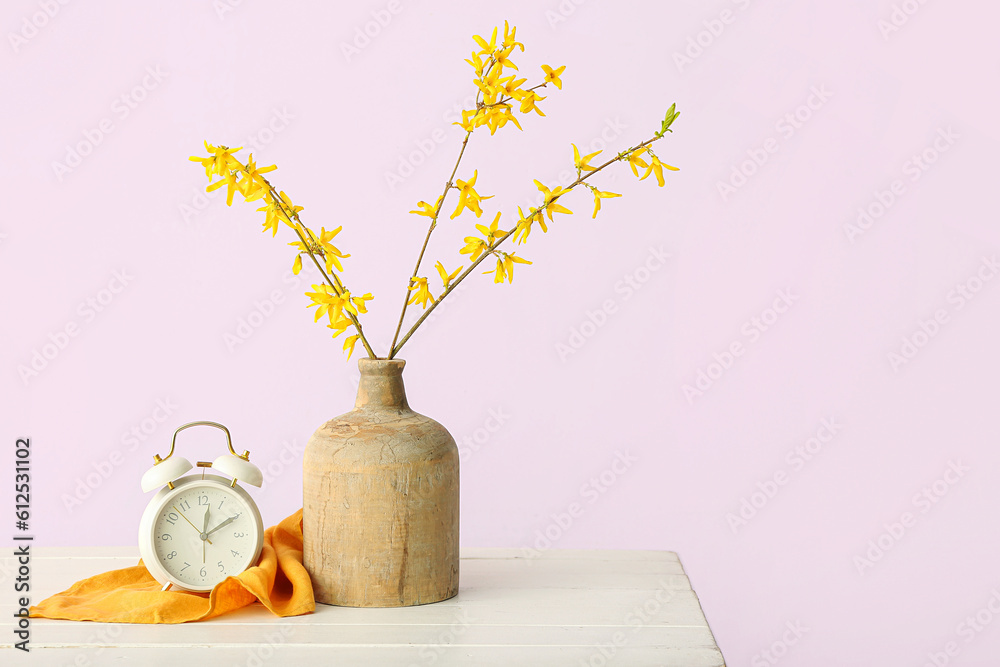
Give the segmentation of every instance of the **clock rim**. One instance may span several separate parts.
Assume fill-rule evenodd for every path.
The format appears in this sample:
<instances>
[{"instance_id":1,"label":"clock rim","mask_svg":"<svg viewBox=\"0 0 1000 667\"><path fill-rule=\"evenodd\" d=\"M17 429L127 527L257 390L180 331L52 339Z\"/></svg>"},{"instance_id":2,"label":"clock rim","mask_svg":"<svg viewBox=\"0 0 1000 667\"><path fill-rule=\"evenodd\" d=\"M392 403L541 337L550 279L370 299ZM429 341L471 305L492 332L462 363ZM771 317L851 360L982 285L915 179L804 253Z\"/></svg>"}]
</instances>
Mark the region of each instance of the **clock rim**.
<instances>
[{"instance_id":1,"label":"clock rim","mask_svg":"<svg viewBox=\"0 0 1000 667\"><path fill-rule=\"evenodd\" d=\"M253 555L244 571L256 565L262 551L264 532L263 523L258 506L248 492L240 486L231 486L231 481L221 476L209 474L198 474L182 477L173 481L174 489L164 485L148 503L140 521L138 538L140 554L146 568L157 581L164 585L171 583L174 587L193 592L207 592L213 590L218 583L200 586L178 581L162 564L156 555L154 529L155 518L163 508L168 496L175 496L179 490L194 484L207 484L224 487L222 490L234 493L247 503L252 512L256 529L256 544Z\"/></svg>"}]
</instances>

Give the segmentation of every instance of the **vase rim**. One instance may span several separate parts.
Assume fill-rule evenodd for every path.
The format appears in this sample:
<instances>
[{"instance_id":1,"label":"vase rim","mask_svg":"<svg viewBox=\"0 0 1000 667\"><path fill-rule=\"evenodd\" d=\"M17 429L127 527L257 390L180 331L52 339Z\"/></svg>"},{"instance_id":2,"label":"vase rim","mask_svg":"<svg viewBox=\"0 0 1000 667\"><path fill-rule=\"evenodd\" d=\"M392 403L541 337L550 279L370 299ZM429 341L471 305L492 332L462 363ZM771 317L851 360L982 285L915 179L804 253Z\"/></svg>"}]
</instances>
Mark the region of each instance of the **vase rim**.
<instances>
[{"instance_id":1,"label":"vase rim","mask_svg":"<svg viewBox=\"0 0 1000 667\"><path fill-rule=\"evenodd\" d=\"M358 359L358 368L363 373L386 373L393 374L401 372L406 363L405 360L394 358L392 359L363 357Z\"/></svg>"}]
</instances>

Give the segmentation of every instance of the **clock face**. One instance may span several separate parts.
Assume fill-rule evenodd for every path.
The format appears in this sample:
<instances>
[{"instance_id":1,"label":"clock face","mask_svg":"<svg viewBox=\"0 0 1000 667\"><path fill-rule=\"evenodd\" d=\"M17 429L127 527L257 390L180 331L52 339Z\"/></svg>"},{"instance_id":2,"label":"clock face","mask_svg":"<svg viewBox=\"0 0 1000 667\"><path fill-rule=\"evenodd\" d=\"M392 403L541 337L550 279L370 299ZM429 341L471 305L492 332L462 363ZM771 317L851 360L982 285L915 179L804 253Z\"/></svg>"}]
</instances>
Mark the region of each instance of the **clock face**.
<instances>
[{"instance_id":1,"label":"clock face","mask_svg":"<svg viewBox=\"0 0 1000 667\"><path fill-rule=\"evenodd\" d=\"M244 490L216 481L186 478L156 503L152 522L152 555L168 576L183 587L193 590L209 590L228 576L237 575L256 563L262 539L259 514Z\"/></svg>"}]
</instances>

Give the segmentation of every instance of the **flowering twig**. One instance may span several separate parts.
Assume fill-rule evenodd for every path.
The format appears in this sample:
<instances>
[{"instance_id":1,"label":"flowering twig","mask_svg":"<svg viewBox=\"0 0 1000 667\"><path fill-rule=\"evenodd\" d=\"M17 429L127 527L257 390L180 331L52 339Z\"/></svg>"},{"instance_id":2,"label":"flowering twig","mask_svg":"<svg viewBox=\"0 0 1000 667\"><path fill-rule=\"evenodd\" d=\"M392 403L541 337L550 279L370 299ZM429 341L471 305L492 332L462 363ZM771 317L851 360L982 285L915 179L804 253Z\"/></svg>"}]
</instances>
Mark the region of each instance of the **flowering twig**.
<instances>
[{"instance_id":1,"label":"flowering twig","mask_svg":"<svg viewBox=\"0 0 1000 667\"><path fill-rule=\"evenodd\" d=\"M637 177L639 168L645 169L640 181L655 173L658 185L664 186L663 169L677 169L660 161L649 145L663 137L678 114L672 105L654 136L625 150L595 168L589 161L603 151L599 150L582 157L576 145L572 145L577 178L568 185L550 188L536 180L535 184L543 195L542 204L531 208L526 216L518 206L516 224L507 232L500 227L500 211L489 225L474 224L481 236L466 236L460 255L469 254L470 265L449 271L440 260L434 264L445 289L436 300L426 278L419 273L450 190L458 190L458 203L449 218L455 219L468 209L478 218L483 214L481 203L494 195L481 195L476 189L478 169L465 179L456 178L471 136L476 129L486 125L492 135L509 122L521 129L516 113L545 115L537 104L546 99L535 91L551 84L561 90L564 66L540 65L545 77L539 84L523 89L526 80L509 57L517 47L523 52L525 46L516 40L516 28L504 22L502 40L498 40L498 26L488 40L478 35L473 38L478 47L467 61L475 71L473 82L478 89L472 109L462 111L458 124L465 132L457 158L439 198L432 204L420 200L412 213L431 218L406 288L406 294L386 358L392 359L439 304L488 257L496 259L496 269L483 273L494 273L494 283L512 282L516 264L532 264L528 259L500 249L510 236L519 244L525 243L536 221L544 234L555 213L573 213L560 203L565 195L582 184L595 196L593 217L597 217L603 199L621 197L619 193L601 191L587 180L619 160L627 162ZM248 202L264 198L265 230L275 235L282 222L293 228L299 241L288 245L298 247L292 270L297 275L302 269L302 254L308 254L323 279L306 293L315 309L315 321L327 315L335 339L352 327L357 333L346 337L343 347L350 357L360 339L370 358L378 359L361 326L360 315L367 313L366 302L374 297L369 293L354 297L339 275L344 270L340 260L349 257L331 242L343 227L314 232L297 216L302 207L294 205L286 193L277 191L263 175L277 167L257 167L251 154L245 165L232 155L239 150L205 143L209 157L193 156L189 159L201 163L209 180L208 192L227 187L226 204L230 205L237 192ZM410 304L422 305L425 310L401 338L402 327Z\"/></svg>"},{"instance_id":2,"label":"flowering twig","mask_svg":"<svg viewBox=\"0 0 1000 667\"><path fill-rule=\"evenodd\" d=\"M493 254L496 249L505 241L517 232L517 225L506 232L493 243L488 252L485 252L451 282L441 295L422 313L420 317L405 334L398 344L393 346L389 358L393 358L435 308L484 260ZM578 175L578 178L569 185L560 193L560 197L613 163L627 159L633 152L650 145L665 135L660 133L622 152L585 174ZM556 200L554 199L538 207L534 208L525 217L528 221L543 211Z\"/></svg>"},{"instance_id":3,"label":"flowering twig","mask_svg":"<svg viewBox=\"0 0 1000 667\"><path fill-rule=\"evenodd\" d=\"M338 296L342 296L347 291L337 275L333 273L333 280L322 265L318 261L312 248L318 244L318 242L310 229L302 223L296 211L287 205L269 182L263 179L269 188L269 193L272 198L285 213L289 219L294 218L298 226L293 227L307 253L313 261L320 274ZM366 338L359 320L356 315L347 310L347 315L356 329L363 345L371 358L375 359L377 357ZM305 229L309 236L310 244L299 229Z\"/></svg>"},{"instance_id":4,"label":"flowering twig","mask_svg":"<svg viewBox=\"0 0 1000 667\"><path fill-rule=\"evenodd\" d=\"M462 142L460 152L450 176L445 185L443 193L438 200L422 246L419 253L411 278L408 282L403 304L387 358L392 360L396 344L410 299L410 288L417 277L430 237L436 226L439 215L445 199L450 189L454 187L454 179L472 133L470 129L466 134Z\"/></svg>"},{"instance_id":5,"label":"flowering twig","mask_svg":"<svg viewBox=\"0 0 1000 667\"><path fill-rule=\"evenodd\" d=\"M339 277L334 272L332 281L316 258L315 253L311 250L307 250L307 252L312 259L316 267L326 281L334 290L338 296L342 296L347 291ZM366 338L359 320L353 313L346 311L348 316L351 320L353 325L356 329L363 345L368 353L370 358L374 359L378 358ZM299 229L295 227L295 231L304 245L308 248L310 245ZM309 234L310 239L315 243L315 238L309 228L301 225ZM297 214L293 214L297 222L301 223L298 218Z\"/></svg>"}]
</instances>

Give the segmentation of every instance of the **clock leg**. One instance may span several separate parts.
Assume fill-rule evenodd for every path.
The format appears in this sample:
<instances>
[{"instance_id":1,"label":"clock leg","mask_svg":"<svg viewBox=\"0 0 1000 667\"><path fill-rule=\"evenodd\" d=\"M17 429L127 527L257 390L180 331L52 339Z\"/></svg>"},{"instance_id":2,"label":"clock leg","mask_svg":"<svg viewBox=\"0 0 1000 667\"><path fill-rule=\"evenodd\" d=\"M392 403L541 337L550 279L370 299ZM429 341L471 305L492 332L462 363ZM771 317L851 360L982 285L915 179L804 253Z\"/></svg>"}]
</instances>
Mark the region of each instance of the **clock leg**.
<instances>
[{"instance_id":1,"label":"clock leg","mask_svg":"<svg viewBox=\"0 0 1000 667\"><path fill-rule=\"evenodd\" d=\"M162 587L161 592L164 592L170 589L172 585L172 582L168 582Z\"/></svg>"}]
</instances>

